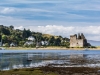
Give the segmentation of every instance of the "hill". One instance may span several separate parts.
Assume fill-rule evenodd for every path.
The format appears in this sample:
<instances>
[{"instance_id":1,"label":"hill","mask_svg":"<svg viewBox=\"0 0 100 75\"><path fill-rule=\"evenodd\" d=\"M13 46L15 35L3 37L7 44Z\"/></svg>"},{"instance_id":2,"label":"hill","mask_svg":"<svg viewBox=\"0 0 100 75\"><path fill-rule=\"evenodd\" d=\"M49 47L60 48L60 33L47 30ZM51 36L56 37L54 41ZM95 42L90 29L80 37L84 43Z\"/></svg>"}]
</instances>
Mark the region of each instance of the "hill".
<instances>
[{"instance_id":1,"label":"hill","mask_svg":"<svg viewBox=\"0 0 100 75\"><path fill-rule=\"evenodd\" d=\"M88 40L87 40L91 45L96 46L100 46L100 41Z\"/></svg>"},{"instance_id":2,"label":"hill","mask_svg":"<svg viewBox=\"0 0 100 75\"><path fill-rule=\"evenodd\" d=\"M14 26L10 25L12 26L8 26L0 25L0 34L1 32L0 38L0 42L2 38L2 45L4 46L8 46L9 48L10 44L14 44L11 46L16 46L14 45L19 46L23 47L21 46L29 47L36 47L36 45L41 45L56 46L69 46L69 41L68 43L69 39L65 37L64 38L61 36L57 36L48 34L44 34L40 32L29 31L31 30L29 29L24 29L26 28L22 29L24 30L14 29ZM28 40L29 36L30 37L34 38L34 40Z\"/></svg>"}]
</instances>

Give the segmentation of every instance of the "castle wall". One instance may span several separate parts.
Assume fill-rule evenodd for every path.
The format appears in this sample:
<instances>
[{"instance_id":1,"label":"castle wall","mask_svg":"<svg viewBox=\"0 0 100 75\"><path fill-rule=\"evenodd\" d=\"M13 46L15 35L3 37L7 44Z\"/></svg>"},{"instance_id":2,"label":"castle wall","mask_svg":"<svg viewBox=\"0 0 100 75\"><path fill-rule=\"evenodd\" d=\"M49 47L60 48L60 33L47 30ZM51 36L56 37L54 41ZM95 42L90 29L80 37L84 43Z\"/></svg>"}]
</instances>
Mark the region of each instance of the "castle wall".
<instances>
[{"instance_id":1,"label":"castle wall","mask_svg":"<svg viewBox=\"0 0 100 75\"><path fill-rule=\"evenodd\" d=\"M77 43L76 47L84 47L84 43L83 39L77 39Z\"/></svg>"},{"instance_id":2,"label":"castle wall","mask_svg":"<svg viewBox=\"0 0 100 75\"><path fill-rule=\"evenodd\" d=\"M82 33L82 36L78 35L82 38L77 38L77 37L76 33L75 35L71 35L70 38L70 47L84 47L87 43L85 37L83 37L84 35Z\"/></svg>"},{"instance_id":3,"label":"castle wall","mask_svg":"<svg viewBox=\"0 0 100 75\"><path fill-rule=\"evenodd\" d=\"M70 36L70 47L75 47L76 45L77 40L77 36Z\"/></svg>"},{"instance_id":4,"label":"castle wall","mask_svg":"<svg viewBox=\"0 0 100 75\"><path fill-rule=\"evenodd\" d=\"M72 42L70 45L70 47L76 47L76 43Z\"/></svg>"},{"instance_id":5,"label":"castle wall","mask_svg":"<svg viewBox=\"0 0 100 75\"><path fill-rule=\"evenodd\" d=\"M70 41L70 47L84 47L84 45L83 41L84 43L83 39L77 39L73 41Z\"/></svg>"}]
</instances>

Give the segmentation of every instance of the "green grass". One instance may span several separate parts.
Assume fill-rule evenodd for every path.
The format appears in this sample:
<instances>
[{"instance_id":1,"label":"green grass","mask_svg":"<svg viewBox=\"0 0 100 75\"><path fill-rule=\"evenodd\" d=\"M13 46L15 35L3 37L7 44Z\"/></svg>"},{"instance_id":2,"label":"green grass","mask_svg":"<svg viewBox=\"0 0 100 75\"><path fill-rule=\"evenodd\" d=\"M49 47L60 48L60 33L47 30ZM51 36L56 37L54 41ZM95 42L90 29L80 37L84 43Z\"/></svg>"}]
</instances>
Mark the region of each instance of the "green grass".
<instances>
[{"instance_id":1,"label":"green grass","mask_svg":"<svg viewBox=\"0 0 100 75\"><path fill-rule=\"evenodd\" d=\"M35 69L31 69L33 68L28 69L24 68L26 69L16 69L8 71L0 71L0 75L58 75L55 73L51 72L47 73L37 68Z\"/></svg>"},{"instance_id":2,"label":"green grass","mask_svg":"<svg viewBox=\"0 0 100 75\"><path fill-rule=\"evenodd\" d=\"M82 75L82 73L88 74L91 75L92 74L93 75L97 75L97 71L100 70L100 68L96 68L82 67L65 67L67 68L63 67L49 67L48 66L44 67L32 68L16 69L7 71L0 71L0 75L69 75L77 73L75 74L78 75Z\"/></svg>"}]
</instances>

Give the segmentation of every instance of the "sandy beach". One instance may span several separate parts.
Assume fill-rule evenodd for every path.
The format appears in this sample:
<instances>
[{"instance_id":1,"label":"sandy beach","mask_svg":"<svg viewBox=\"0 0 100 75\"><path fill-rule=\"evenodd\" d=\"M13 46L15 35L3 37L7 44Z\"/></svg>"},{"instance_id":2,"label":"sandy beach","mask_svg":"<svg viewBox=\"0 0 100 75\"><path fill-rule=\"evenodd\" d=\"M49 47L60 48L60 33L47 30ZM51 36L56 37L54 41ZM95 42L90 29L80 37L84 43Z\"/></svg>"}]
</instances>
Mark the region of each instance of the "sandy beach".
<instances>
[{"instance_id":1,"label":"sandy beach","mask_svg":"<svg viewBox=\"0 0 100 75\"><path fill-rule=\"evenodd\" d=\"M41 48L43 47L39 48L32 48L20 47L5 47L6 50L37 50L35 49L40 50L87 50L85 49L90 50L100 50L100 47L94 48L72 48L60 47L47 47Z\"/></svg>"}]
</instances>

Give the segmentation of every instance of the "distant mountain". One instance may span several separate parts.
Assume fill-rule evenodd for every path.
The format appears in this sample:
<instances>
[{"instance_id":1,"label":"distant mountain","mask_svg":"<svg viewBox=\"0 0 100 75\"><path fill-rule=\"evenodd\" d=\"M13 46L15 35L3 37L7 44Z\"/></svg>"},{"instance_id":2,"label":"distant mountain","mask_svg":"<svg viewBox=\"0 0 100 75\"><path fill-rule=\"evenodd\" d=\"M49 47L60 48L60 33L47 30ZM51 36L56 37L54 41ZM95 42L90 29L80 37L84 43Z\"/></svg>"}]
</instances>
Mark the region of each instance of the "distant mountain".
<instances>
[{"instance_id":1,"label":"distant mountain","mask_svg":"<svg viewBox=\"0 0 100 75\"><path fill-rule=\"evenodd\" d=\"M93 46L100 46L100 41L88 40L86 41L91 44Z\"/></svg>"}]
</instances>

